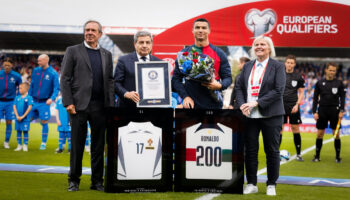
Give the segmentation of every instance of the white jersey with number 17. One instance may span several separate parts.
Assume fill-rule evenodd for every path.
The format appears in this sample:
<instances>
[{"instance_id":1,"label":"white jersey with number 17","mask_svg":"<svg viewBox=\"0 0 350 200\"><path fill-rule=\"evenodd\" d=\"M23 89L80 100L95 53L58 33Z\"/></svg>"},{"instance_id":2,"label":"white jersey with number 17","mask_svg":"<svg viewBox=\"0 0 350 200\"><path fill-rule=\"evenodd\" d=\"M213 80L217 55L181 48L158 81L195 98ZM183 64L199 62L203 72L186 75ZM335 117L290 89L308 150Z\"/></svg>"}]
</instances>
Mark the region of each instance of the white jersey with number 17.
<instances>
[{"instance_id":1,"label":"white jersey with number 17","mask_svg":"<svg viewBox=\"0 0 350 200\"><path fill-rule=\"evenodd\" d=\"M122 180L138 180L161 179L162 153L162 129L153 125L151 122L130 122L127 126L121 127L118 130L119 133L118 138L118 162L117 179Z\"/></svg>"}]
</instances>

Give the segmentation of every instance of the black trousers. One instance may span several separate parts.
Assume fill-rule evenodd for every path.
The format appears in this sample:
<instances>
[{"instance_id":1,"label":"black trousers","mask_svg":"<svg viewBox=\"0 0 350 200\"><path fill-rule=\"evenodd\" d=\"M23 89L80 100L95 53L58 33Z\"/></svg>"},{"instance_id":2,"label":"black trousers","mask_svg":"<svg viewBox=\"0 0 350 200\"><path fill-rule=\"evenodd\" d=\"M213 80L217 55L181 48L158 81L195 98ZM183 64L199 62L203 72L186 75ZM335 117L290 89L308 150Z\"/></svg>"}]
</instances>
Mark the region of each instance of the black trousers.
<instances>
[{"instance_id":1,"label":"black trousers","mask_svg":"<svg viewBox=\"0 0 350 200\"><path fill-rule=\"evenodd\" d=\"M90 103L87 109L83 111L79 111L74 115L70 115L71 125L71 142L70 165L70 169L68 181L72 181L80 184L80 177L82 174L82 162L85 143L86 138L87 134L87 122L91 123L90 124L91 130L91 173L92 171L91 180L91 184L103 183L104 155L105 136L106 126L106 120L105 111L103 108L103 106Z\"/></svg>"},{"instance_id":2,"label":"black trousers","mask_svg":"<svg viewBox=\"0 0 350 200\"><path fill-rule=\"evenodd\" d=\"M245 130L245 159L246 175L248 184L252 184L257 185L258 156L259 144L259 135L261 130L263 139L267 165L267 185L276 185L276 182L279 176L280 160L279 147L280 133L282 126L283 116L274 116L276 117L252 119L254 118L247 118L246 121L247 122Z\"/></svg>"}]
</instances>

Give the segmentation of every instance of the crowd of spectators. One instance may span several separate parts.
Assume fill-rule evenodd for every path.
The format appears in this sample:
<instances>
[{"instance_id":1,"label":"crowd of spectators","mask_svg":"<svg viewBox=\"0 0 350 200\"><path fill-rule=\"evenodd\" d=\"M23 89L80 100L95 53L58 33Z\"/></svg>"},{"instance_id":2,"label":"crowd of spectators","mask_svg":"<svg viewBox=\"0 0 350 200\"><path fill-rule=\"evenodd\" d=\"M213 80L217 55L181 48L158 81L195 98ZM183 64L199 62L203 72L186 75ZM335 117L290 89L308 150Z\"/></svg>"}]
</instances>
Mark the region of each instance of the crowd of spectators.
<instances>
[{"instance_id":1,"label":"crowd of spectators","mask_svg":"<svg viewBox=\"0 0 350 200\"><path fill-rule=\"evenodd\" d=\"M29 82L30 84L31 79L31 75L34 68L38 66L37 63L37 59L39 55L39 54L24 55L14 54L0 54L0 61L1 65L5 57L11 57L11 58L14 63L13 67L12 69L17 72L21 74L22 80L22 82ZM63 56L59 55L50 55L50 60L49 64L60 74L61 67L61 63L63 58ZM1 67L0 68L2 68L2 64Z\"/></svg>"}]
</instances>

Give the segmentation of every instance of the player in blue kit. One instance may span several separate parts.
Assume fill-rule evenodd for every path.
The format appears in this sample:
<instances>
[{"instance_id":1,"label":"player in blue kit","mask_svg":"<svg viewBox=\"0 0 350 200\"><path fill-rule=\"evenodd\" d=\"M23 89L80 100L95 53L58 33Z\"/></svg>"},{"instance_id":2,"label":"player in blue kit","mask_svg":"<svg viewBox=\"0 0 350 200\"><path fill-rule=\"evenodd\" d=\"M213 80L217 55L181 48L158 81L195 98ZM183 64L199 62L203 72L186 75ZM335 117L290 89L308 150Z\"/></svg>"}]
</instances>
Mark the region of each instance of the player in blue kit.
<instances>
[{"instance_id":1,"label":"player in blue kit","mask_svg":"<svg viewBox=\"0 0 350 200\"><path fill-rule=\"evenodd\" d=\"M32 108L33 102L33 101L32 97L28 95L29 83L25 82L25 83L20 84L19 89L20 95L17 96L14 101L13 109L16 116L16 123L15 128L17 131L17 147L14 151L19 151L23 149L23 151L28 151L28 133L30 126L30 116L28 115ZM23 133L23 146L22 145L22 131Z\"/></svg>"},{"instance_id":2,"label":"player in blue kit","mask_svg":"<svg viewBox=\"0 0 350 200\"><path fill-rule=\"evenodd\" d=\"M50 107L51 103L55 100L59 92L59 81L57 72L49 65L49 58L47 54L43 54L38 57L38 64L39 66L34 69L32 75L32 79L29 92L29 95L33 97L34 103L32 111L32 119L40 118L42 127L42 142L39 150L45 150L46 148L47 139L49 130L48 125L48 121L51 115L50 112Z\"/></svg>"},{"instance_id":3,"label":"player in blue kit","mask_svg":"<svg viewBox=\"0 0 350 200\"><path fill-rule=\"evenodd\" d=\"M59 147L56 152L57 153L62 153L63 151L63 146L66 142L67 139L68 141L68 152L70 152L71 142L71 129L69 121L69 115L62 103L62 97L58 97L57 101L56 102L56 113L57 129L59 133Z\"/></svg>"},{"instance_id":4,"label":"player in blue kit","mask_svg":"<svg viewBox=\"0 0 350 200\"><path fill-rule=\"evenodd\" d=\"M4 118L6 121L6 133L4 145L4 148L8 149L10 148L9 143L11 135L12 129L12 121L15 117L13 111L13 103L16 96L18 86L22 83L21 77L20 74L12 70L13 64L10 58L5 58L2 64L3 68L0 72L0 120Z\"/></svg>"}]
</instances>

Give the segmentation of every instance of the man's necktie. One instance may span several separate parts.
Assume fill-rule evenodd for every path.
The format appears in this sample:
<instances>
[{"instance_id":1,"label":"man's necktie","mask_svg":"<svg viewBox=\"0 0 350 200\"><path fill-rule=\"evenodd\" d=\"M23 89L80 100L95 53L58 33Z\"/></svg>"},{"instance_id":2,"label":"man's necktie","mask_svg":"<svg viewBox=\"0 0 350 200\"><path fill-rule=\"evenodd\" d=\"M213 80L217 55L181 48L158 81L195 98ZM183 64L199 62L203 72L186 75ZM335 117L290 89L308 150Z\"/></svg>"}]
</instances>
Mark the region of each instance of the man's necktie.
<instances>
[{"instance_id":1,"label":"man's necktie","mask_svg":"<svg viewBox=\"0 0 350 200\"><path fill-rule=\"evenodd\" d=\"M144 56L143 56L140 58L144 61L146 61L148 59Z\"/></svg>"}]
</instances>

